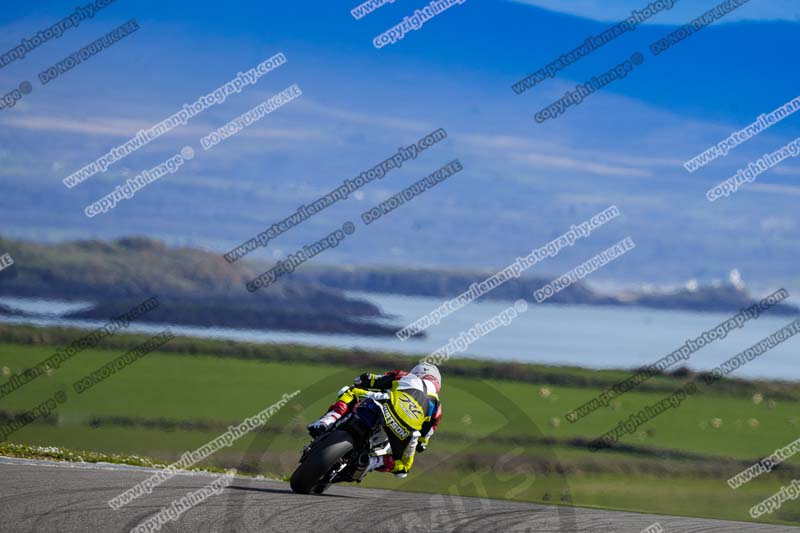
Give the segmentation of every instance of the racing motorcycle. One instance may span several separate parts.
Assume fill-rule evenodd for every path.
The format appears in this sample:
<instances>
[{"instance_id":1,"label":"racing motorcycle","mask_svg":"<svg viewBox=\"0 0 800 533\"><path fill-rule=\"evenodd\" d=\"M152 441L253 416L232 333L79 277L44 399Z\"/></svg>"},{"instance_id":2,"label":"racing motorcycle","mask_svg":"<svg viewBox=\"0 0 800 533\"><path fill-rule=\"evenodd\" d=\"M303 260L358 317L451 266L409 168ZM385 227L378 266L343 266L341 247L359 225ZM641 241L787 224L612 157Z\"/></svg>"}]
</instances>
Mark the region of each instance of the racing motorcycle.
<instances>
[{"instance_id":1,"label":"racing motorcycle","mask_svg":"<svg viewBox=\"0 0 800 533\"><path fill-rule=\"evenodd\" d=\"M290 484L293 491L300 494L322 494L331 484L343 482L361 482L366 476L371 456L381 456L391 454L392 450L387 428L401 439L413 432L393 414L407 403L406 393L399 391L389 392L366 392L352 411L341 418L327 431L318 436L303 449L298 466L290 478ZM412 424L418 432L423 422L420 416L418 423Z\"/></svg>"}]
</instances>

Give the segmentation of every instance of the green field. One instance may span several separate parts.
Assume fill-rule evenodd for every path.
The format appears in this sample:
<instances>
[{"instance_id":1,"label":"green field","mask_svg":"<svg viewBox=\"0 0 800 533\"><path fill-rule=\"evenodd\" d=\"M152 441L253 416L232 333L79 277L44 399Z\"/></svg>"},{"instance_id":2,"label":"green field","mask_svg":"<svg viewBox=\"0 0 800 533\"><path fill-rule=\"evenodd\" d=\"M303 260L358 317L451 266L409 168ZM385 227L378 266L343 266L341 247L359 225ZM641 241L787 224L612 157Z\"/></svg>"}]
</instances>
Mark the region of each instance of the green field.
<instances>
[{"instance_id":1,"label":"green field","mask_svg":"<svg viewBox=\"0 0 800 533\"><path fill-rule=\"evenodd\" d=\"M563 414L600 393L602 387L627 376L627 372L454 360L444 365L443 422L428 451L419 455L413 472L405 481L377 473L367 477L366 486L622 509L656 513L749 520L748 509L800 474L800 460L791 457L782 467L732 491L724 480L800 436L800 384L728 381L709 387L699 386L699 393L620 440L624 447L591 453L585 445L642 407L660 400L693 376L660 376L573 425L567 422ZM289 476L307 439L304 428L334 400L336 391L361 372L410 367L411 359L402 356L287 346L260 346L176 338L161 351L149 354L83 394L76 394L71 384L147 337L120 334L102 349L87 349L47 376L42 376L0 400L0 424L64 389L68 398L51 418L35 422L9 436L6 442L144 456L167 462L208 442L232 425L274 403L285 393L302 392L261 429L215 455L208 466L235 467L245 472ZM51 355L73 332L4 327L0 329L0 367L3 381ZM800 524L800 502L787 502L763 522Z\"/></svg>"}]
</instances>

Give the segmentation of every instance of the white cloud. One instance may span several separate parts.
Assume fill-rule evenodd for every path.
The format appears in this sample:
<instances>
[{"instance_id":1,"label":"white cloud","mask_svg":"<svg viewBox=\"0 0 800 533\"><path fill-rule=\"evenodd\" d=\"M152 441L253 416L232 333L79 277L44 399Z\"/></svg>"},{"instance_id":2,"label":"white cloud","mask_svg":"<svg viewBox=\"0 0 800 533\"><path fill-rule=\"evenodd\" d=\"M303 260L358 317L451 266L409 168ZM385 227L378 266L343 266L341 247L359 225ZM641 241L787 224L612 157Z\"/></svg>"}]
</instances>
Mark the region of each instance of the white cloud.
<instances>
[{"instance_id":1,"label":"white cloud","mask_svg":"<svg viewBox=\"0 0 800 533\"><path fill-rule=\"evenodd\" d=\"M74 133L89 135L131 138L140 130L153 127L157 123L131 119L105 117L101 118L94 118L90 121L78 120L68 117L59 117L47 115L20 115L7 118L0 123L7 127L12 127L34 131L40 131ZM323 136L319 131L311 129L293 128L260 127L258 123L236 135L258 138L276 140L307 140L318 139ZM206 134L217 126L198 124L181 126L166 134L187 137L200 137Z\"/></svg>"},{"instance_id":2,"label":"white cloud","mask_svg":"<svg viewBox=\"0 0 800 533\"><path fill-rule=\"evenodd\" d=\"M322 104L310 99L306 99L301 103L303 108L316 114L333 118L356 124L369 124L375 126L409 130L430 132L438 127L426 122L395 117L385 116L369 113L359 113L335 108Z\"/></svg>"},{"instance_id":3,"label":"white cloud","mask_svg":"<svg viewBox=\"0 0 800 533\"><path fill-rule=\"evenodd\" d=\"M768 193L800 195L800 187L796 186L792 186L772 184L765 184L755 183L749 185L745 190Z\"/></svg>"},{"instance_id":4,"label":"white cloud","mask_svg":"<svg viewBox=\"0 0 800 533\"><path fill-rule=\"evenodd\" d=\"M455 137L456 142L463 142L483 151L490 150L497 152L496 158L502 160L513 160L529 167L544 170L580 171L595 175L608 176L646 177L653 175L648 166L663 165L665 161L674 162L660 158L653 159L643 156L633 156L621 155L595 150L586 150L576 149L568 145L507 135L491 135L469 134Z\"/></svg>"},{"instance_id":5,"label":"white cloud","mask_svg":"<svg viewBox=\"0 0 800 533\"><path fill-rule=\"evenodd\" d=\"M292 112L311 116L311 120L293 121L289 123L278 117L265 119L238 133L236 137L260 140L296 142L329 141L342 133L342 124L350 124L362 132L365 125L388 131L397 130L427 133L437 128L433 125L422 121L382 115L356 112L341 108L336 108L305 98L296 103ZM153 121L109 116L86 119L60 115L19 113L0 119L0 125L9 129L15 128L37 132L46 132L119 138L114 143L131 138L142 129L150 128L170 114L166 113ZM170 131L167 135L186 139L197 140L222 124L220 123L209 124L197 120ZM313 124L313 127L296 127L293 123ZM246 143L238 148L247 149ZM321 119L329 119L321 124Z\"/></svg>"},{"instance_id":6,"label":"white cloud","mask_svg":"<svg viewBox=\"0 0 800 533\"><path fill-rule=\"evenodd\" d=\"M663 206L664 203L663 198L651 195L631 195L627 194L623 195L618 194L612 195L605 195L594 193L586 194L574 193L558 194L556 200L565 206L582 205L601 205L606 207L612 204L617 204L629 206L635 204L639 206Z\"/></svg>"},{"instance_id":7,"label":"white cloud","mask_svg":"<svg viewBox=\"0 0 800 533\"><path fill-rule=\"evenodd\" d=\"M529 154L525 155L517 155L516 159L528 163L535 168L580 171L596 175L607 176L623 176L644 177L651 176L650 172L646 170L620 166L594 161L589 158L579 158L573 157L555 156L543 154Z\"/></svg>"},{"instance_id":8,"label":"white cloud","mask_svg":"<svg viewBox=\"0 0 800 533\"><path fill-rule=\"evenodd\" d=\"M800 176L800 168L794 167L788 167L780 166L771 170L775 175L795 176Z\"/></svg>"},{"instance_id":9,"label":"white cloud","mask_svg":"<svg viewBox=\"0 0 800 533\"><path fill-rule=\"evenodd\" d=\"M795 221L787 218L779 217L768 217L761 220L760 226L762 231L768 232L775 231L792 231L796 226Z\"/></svg>"},{"instance_id":10,"label":"white cloud","mask_svg":"<svg viewBox=\"0 0 800 533\"><path fill-rule=\"evenodd\" d=\"M651 0L616 0L612 2L606 0L509 0L517 3L528 4L554 11L600 21L617 22L629 16L634 9L641 9L649 4ZM771 0L767 2L754 2L746 4L727 15L715 24L721 24L746 20L769 20L800 21L800 7L795 0ZM721 0L693 0L679 2L670 10L664 11L651 18L647 23L679 25L686 23L718 4Z\"/></svg>"},{"instance_id":11,"label":"white cloud","mask_svg":"<svg viewBox=\"0 0 800 533\"><path fill-rule=\"evenodd\" d=\"M105 118L86 120L77 120L72 118L47 115L16 115L5 119L1 122L4 126L37 131L54 131L72 133L80 133L89 135L112 136L133 136L139 129L152 127L153 124L131 119Z\"/></svg>"}]
</instances>

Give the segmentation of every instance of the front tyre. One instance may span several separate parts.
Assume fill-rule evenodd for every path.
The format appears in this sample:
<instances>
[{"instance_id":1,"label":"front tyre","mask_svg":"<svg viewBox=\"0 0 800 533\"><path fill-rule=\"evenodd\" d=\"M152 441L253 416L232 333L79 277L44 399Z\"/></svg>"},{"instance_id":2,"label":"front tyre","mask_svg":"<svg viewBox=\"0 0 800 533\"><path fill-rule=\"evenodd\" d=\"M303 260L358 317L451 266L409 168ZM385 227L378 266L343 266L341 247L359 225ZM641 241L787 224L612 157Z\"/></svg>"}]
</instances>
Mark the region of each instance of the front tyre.
<instances>
[{"instance_id":1,"label":"front tyre","mask_svg":"<svg viewBox=\"0 0 800 533\"><path fill-rule=\"evenodd\" d=\"M330 484L318 484L313 488L312 492L313 494L318 495L323 494L330 486Z\"/></svg>"},{"instance_id":2,"label":"front tyre","mask_svg":"<svg viewBox=\"0 0 800 533\"><path fill-rule=\"evenodd\" d=\"M351 436L345 431L338 430L318 444L292 474L290 481L290 485L293 491L300 494L319 493L315 489L323 477L329 472L333 465L354 448L354 443Z\"/></svg>"}]
</instances>

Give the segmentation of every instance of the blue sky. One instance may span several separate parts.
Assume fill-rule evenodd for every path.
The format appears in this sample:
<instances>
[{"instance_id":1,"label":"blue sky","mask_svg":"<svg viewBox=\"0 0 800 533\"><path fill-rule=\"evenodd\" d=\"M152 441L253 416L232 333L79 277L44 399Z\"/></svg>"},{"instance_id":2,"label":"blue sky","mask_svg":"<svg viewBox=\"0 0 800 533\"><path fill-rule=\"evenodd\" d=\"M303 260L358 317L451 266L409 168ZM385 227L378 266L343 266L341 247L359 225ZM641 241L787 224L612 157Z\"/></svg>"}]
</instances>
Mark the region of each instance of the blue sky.
<instances>
[{"instance_id":1,"label":"blue sky","mask_svg":"<svg viewBox=\"0 0 800 533\"><path fill-rule=\"evenodd\" d=\"M0 110L0 209L3 235L46 240L112 237L134 233L225 251L334 187L434 129L444 126L449 138L394 175L301 225L255 256L276 259L316 239L457 156L465 171L325 256L324 262L473 268L500 266L614 202L626 215L585 248L551 263L552 272L568 267L631 234L638 251L602 272L609 277L649 280L722 277L735 266L749 279L779 280L795 272L800 165L791 159L720 204L709 205L704 192L755 158L800 135L797 119L788 119L703 170L689 175L680 164L756 118L797 96L800 75L791 54L800 40L795 13L778 2L755 0L657 58L646 47L715 4L683 0L649 24L619 38L520 97L509 86L618 20L646 2L528 2L473 0L455 6L391 46L375 50L371 40L427 2L400 0L356 21L348 11L359 2L163 2L118 0L91 20L0 70L1 94L133 17L142 29L45 86L39 85L12 109ZM223 104L209 110L74 190L65 190L60 179L200 96L281 50L289 62ZM178 173L153 184L106 215L87 220L82 209L140 171L165 160L187 144L199 149L199 138L295 82L304 95L208 153L202 153ZM552 122L537 125L532 116L579 83L616 65L637 50L645 54L645 64ZM1 51L72 12L73 3L11 4L0 16Z\"/></svg>"}]
</instances>

